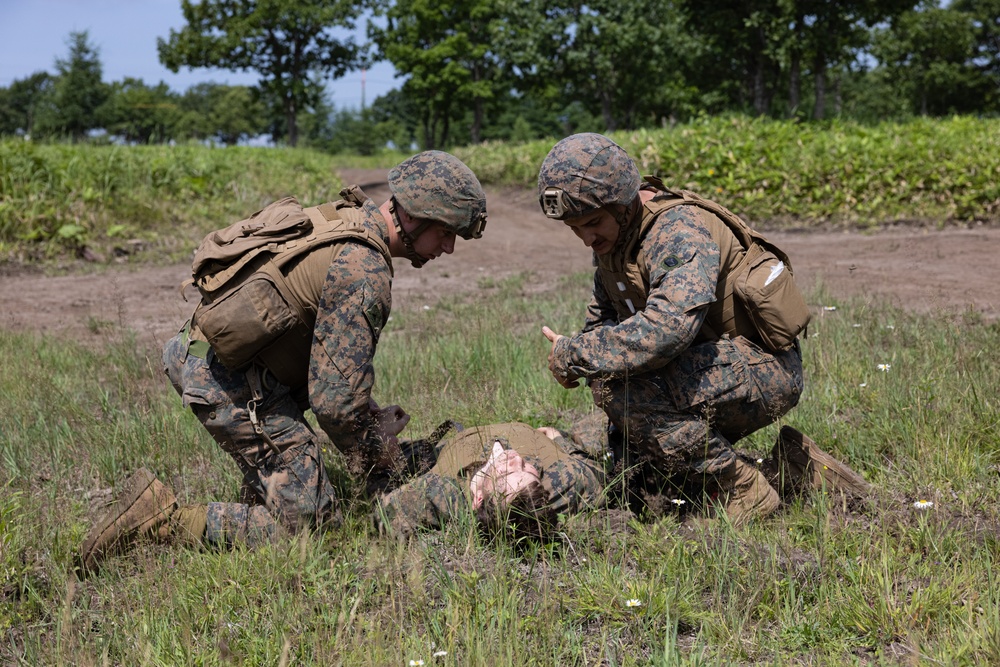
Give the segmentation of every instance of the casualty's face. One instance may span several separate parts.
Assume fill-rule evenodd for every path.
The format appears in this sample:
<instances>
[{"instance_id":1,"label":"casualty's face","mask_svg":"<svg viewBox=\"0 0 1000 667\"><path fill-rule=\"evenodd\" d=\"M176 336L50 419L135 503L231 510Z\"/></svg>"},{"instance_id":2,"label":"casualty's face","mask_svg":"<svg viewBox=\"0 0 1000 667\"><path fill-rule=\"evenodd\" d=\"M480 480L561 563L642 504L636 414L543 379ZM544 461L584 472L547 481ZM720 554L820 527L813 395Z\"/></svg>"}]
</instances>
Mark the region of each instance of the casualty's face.
<instances>
[{"instance_id":1,"label":"casualty's face","mask_svg":"<svg viewBox=\"0 0 1000 667\"><path fill-rule=\"evenodd\" d=\"M500 442L495 441L490 458L480 470L476 472L470 483L474 508L478 508L484 500L494 494L501 494L507 503L513 500L518 493L540 479L540 473L534 465L525 461L516 450L504 450Z\"/></svg>"},{"instance_id":2,"label":"casualty's face","mask_svg":"<svg viewBox=\"0 0 1000 667\"><path fill-rule=\"evenodd\" d=\"M601 208L589 212L581 216L565 220L564 224L571 228L578 238L597 255L605 255L612 250L619 236L620 226L614 215L605 209Z\"/></svg>"}]
</instances>

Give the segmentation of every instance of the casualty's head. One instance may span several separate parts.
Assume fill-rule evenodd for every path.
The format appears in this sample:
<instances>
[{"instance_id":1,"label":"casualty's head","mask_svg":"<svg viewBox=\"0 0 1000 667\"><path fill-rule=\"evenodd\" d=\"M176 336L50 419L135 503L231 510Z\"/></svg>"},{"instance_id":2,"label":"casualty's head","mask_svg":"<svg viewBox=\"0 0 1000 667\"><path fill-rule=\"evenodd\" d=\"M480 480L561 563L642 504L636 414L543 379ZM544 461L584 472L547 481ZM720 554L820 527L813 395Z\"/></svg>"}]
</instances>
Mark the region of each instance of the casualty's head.
<instances>
[{"instance_id":1,"label":"casualty's head","mask_svg":"<svg viewBox=\"0 0 1000 667\"><path fill-rule=\"evenodd\" d=\"M459 159L443 151L424 151L402 162L389 172L388 183L391 194L390 210L396 231L405 247L407 256L416 268L441 255L453 252L456 235L468 240L481 237L487 221L485 192L475 174Z\"/></svg>"},{"instance_id":2,"label":"casualty's head","mask_svg":"<svg viewBox=\"0 0 1000 667\"><path fill-rule=\"evenodd\" d=\"M563 139L554 146L543 162L538 177L538 193L540 206L546 217L562 221L573 230L582 241L598 255L609 253L618 239L620 229L637 200L641 179L638 169L625 150L607 137L594 133L579 133Z\"/></svg>"},{"instance_id":3,"label":"casualty's head","mask_svg":"<svg viewBox=\"0 0 1000 667\"><path fill-rule=\"evenodd\" d=\"M534 465L527 461L514 449L505 448L501 439L495 439L490 457L483 466L473 476L470 482L473 506L480 526L490 534L505 533L514 538L528 536L540 539L545 537L556 523L556 518L549 501L549 493L541 481L542 474Z\"/></svg>"}]
</instances>

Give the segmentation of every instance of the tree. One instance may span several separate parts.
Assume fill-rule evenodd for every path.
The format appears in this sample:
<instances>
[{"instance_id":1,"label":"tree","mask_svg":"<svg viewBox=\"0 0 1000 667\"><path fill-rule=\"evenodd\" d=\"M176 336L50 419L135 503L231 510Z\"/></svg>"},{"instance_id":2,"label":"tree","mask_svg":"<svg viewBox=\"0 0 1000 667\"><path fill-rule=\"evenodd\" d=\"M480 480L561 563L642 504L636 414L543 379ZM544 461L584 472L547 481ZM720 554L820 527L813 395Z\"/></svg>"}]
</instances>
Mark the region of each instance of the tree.
<instances>
[{"instance_id":1,"label":"tree","mask_svg":"<svg viewBox=\"0 0 1000 667\"><path fill-rule=\"evenodd\" d=\"M493 95L498 73L499 61L492 46L501 17L493 0L398 0L389 6L383 5L376 10L387 17L386 27L369 26L369 33L383 57L392 62L398 72L410 76L403 86L403 93L422 104L421 120L424 148L433 148L448 144L451 120L464 113L464 104L472 105L474 117L470 137L473 144L480 141L485 104Z\"/></svg>"},{"instance_id":2,"label":"tree","mask_svg":"<svg viewBox=\"0 0 1000 667\"><path fill-rule=\"evenodd\" d=\"M187 25L178 31L171 30L169 39L157 39L159 61L175 73L182 67L210 67L259 73L262 93L280 102L289 145L294 146L298 143L298 116L300 111L320 103L324 94L320 76L339 77L356 66L362 54L352 39L338 39L330 30L335 27L352 28L365 5L347 0L203 0L197 4L190 0L182 0L182 9Z\"/></svg>"},{"instance_id":3,"label":"tree","mask_svg":"<svg viewBox=\"0 0 1000 667\"><path fill-rule=\"evenodd\" d=\"M940 7L932 0L928 0L919 10L904 13L887 28L876 32L873 52L887 70L901 92L912 100L916 111L922 115L977 111L982 109L991 87L996 86L972 62L976 53L976 28L972 16L964 12Z\"/></svg>"},{"instance_id":4,"label":"tree","mask_svg":"<svg viewBox=\"0 0 1000 667\"><path fill-rule=\"evenodd\" d=\"M974 56L970 64L982 73L989 81L988 99L985 101L989 109L996 110L1000 100L1000 0L956 0L950 8L967 13L971 17L975 32Z\"/></svg>"},{"instance_id":5,"label":"tree","mask_svg":"<svg viewBox=\"0 0 1000 667\"><path fill-rule=\"evenodd\" d=\"M37 113L45 98L51 96L54 82L52 77L47 72L41 71L33 74L23 79L14 80L8 88L0 90L0 135L12 135L16 134L31 135Z\"/></svg>"},{"instance_id":6,"label":"tree","mask_svg":"<svg viewBox=\"0 0 1000 667\"><path fill-rule=\"evenodd\" d=\"M68 41L69 53L66 59L57 59L55 64L57 72L51 95L39 114L36 125L40 134L69 136L76 142L84 137L89 130L101 127L96 112L108 96L108 87L102 83L102 68L97 48L90 44L88 31L70 33Z\"/></svg>"},{"instance_id":7,"label":"tree","mask_svg":"<svg viewBox=\"0 0 1000 667\"><path fill-rule=\"evenodd\" d=\"M178 102L178 96L163 82L151 87L146 85L141 79L126 77L123 81L112 83L107 101L100 109L99 113L109 134L118 136L128 142L145 144L157 142L166 142L176 137L176 133L181 114Z\"/></svg>"},{"instance_id":8,"label":"tree","mask_svg":"<svg viewBox=\"0 0 1000 667\"><path fill-rule=\"evenodd\" d=\"M256 88L244 86L231 86L209 82L191 86L184 94L180 101L181 116L178 131L180 136L201 140L216 140L226 145L234 145L241 141L263 134L266 130L267 111Z\"/></svg>"}]
</instances>

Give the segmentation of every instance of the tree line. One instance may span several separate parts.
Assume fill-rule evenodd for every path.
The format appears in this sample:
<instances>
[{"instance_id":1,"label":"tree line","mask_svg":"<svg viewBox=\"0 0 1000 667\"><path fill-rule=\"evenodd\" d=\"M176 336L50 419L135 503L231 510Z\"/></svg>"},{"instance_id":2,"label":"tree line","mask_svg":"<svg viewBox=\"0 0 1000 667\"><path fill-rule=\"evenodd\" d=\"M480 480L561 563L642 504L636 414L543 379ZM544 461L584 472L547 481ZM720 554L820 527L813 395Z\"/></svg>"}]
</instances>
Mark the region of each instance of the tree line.
<instances>
[{"instance_id":1,"label":"tree line","mask_svg":"<svg viewBox=\"0 0 1000 667\"><path fill-rule=\"evenodd\" d=\"M843 117L866 122L923 115L997 114L1000 104L1000 0L845 0L628 0L200 0L180 0L186 25L158 41L159 60L170 69L207 67L256 72L261 81L254 87L199 84L182 93L131 78L103 84L99 54L84 31L70 34L68 56L56 61L54 73L39 72L0 89L0 134L80 140L99 128L124 141L141 143L204 139L228 144L266 133L280 143L367 154L386 146L436 148L493 140L521 141L582 131L604 131L666 125L706 114L737 113L804 120ZM338 108L323 84L377 60L389 60L405 82L363 109ZM340 37L335 28L353 29L367 15L367 44Z\"/></svg>"}]
</instances>

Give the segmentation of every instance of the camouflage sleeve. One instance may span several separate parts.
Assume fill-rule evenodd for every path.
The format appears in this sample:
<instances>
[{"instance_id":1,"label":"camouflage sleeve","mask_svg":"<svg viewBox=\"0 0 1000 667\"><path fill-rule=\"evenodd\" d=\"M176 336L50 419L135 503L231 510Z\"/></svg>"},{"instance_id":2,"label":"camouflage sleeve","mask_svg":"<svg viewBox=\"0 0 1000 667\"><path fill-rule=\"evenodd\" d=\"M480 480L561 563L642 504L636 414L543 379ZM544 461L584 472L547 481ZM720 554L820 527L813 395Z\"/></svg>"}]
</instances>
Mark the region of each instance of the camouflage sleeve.
<instances>
[{"instance_id":1,"label":"camouflage sleeve","mask_svg":"<svg viewBox=\"0 0 1000 667\"><path fill-rule=\"evenodd\" d=\"M584 326L581 332L586 332L591 331L601 326L612 325L617 322L617 315L613 306L607 296L602 282L595 272L593 292L591 300L586 313Z\"/></svg>"},{"instance_id":2,"label":"camouflage sleeve","mask_svg":"<svg viewBox=\"0 0 1000 667\"><path fill-rule=\"evenodd\" d=\"M693 206L680 206L667 211L653 224L642 245L649 272L650 283L646 306L639 312L616 326L604 326L559 341L554 348L554 371L570 379L615 376L652 370L663 366L692 343L702 324L709 304L715 301L715 291L720 265L720 251L704 224L700 222L701 210Z\"/></svg>"},{"instance_id":3,"label":"camouflage sleeve","mask_svg":"<svg viewBox=\"0 0 1000 667\"><path fill-rule=\"evenodd\" d=\"M320 426L341 451L373 454L379 450L381 444L374 432L374 424L369 408L369 399L374 382L373 358L378 339L391 307L391 280L388 267L380 253L362 243L348 243L331 263L319 302L311 354L309 377L309 402Z\"/></svg>"},{"instance_id":4,"label":"camouflage sleeve","mask_svg":"<svg viewBox=\"0 0 1000 667\"><path fill-rule=\"evenodd\" d=\"M574 455L555 462L543 471L543 482L550 490L550 503L555 512L563 514L573 514L587 509L601 506L604 500L605 472L601 465L583 456Z\"/></svg>"},{"instance_id":5,"label":"camouflage sleeve","mask_svg":"<svg viewBox=\"0 0 1000 667\"><path fill-rule=\"evenodd\" d=\"M458 479L431 473L427 473L382 497L376 505L373 519L380 532L390 532L406 538L420 528L431 529L440 529L452 515L471 507Z\"/></svg>"}]
</instances>

